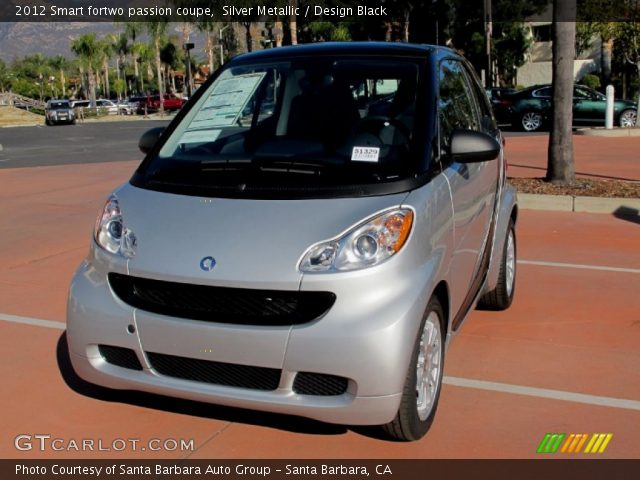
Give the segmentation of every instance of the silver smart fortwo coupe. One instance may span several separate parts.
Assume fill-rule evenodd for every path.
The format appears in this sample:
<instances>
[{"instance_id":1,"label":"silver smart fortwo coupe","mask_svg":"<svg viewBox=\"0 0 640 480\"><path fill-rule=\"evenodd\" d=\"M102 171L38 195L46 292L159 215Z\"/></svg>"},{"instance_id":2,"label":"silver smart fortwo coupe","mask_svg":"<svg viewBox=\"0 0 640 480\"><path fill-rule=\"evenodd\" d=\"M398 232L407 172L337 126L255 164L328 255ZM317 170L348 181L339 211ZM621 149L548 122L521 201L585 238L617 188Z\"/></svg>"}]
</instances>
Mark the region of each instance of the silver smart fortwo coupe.
<instances>
[{"instance_id":1,"label":"silver smart fortwo coupe","mask_svg":"<svg viewBox=\"0 0 640 480\"><path fill-rule=\"evenodd\" d=\"M496 310L510 306L514 293L516 258L515 228L517 209L514 189L506 182L502 139L483 89L468 62L447 48L390 43L328 43L266 50L237 57L214 75L197 93L164 132L153 130L143 136L139 146L147 155L130 180L110 194L97 219L89 254L73 278L68 301L68 341L72 363L81 378L106 387L145 391L211 403L290 414L350 425L383 425L390 436L407 441L421 438L432 424L441 388L446 346L477 303Z\"/></svg>"}]
</instances>

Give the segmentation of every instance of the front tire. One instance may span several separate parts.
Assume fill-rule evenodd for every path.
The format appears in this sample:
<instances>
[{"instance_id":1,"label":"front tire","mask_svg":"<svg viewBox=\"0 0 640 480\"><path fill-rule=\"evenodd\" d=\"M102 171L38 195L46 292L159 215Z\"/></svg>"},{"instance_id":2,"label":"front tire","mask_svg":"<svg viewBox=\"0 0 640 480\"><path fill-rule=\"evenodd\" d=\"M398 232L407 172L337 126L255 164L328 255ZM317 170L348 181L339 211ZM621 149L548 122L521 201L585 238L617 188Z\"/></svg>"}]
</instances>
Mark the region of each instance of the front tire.
<instances>
[{"instance_id":1,"label":"front tire","mask_svg":"<svg viewBox=\"0 0 640 480\"><path fill-rule=\"evenodd\" d=\"M521 129L526 132L533 132L538 131L542 128L543 124L543 118L541 113L536 111L527 111L520 116L519 123Z\"/></svg>"},{"instance_id":2,"label":"front tire","mask_svg":"<svg viewBox=\"0 0 640 480\"><path fill-rule=\"evenodd\" d=\"M498 279L498 282L495 289L485 294L479 302L480 306L492 310L505 310L510 306L513 301L515 290L517 254L516 243L515 226L513 220L510 220L502 254Z\"/></svg>"},{"instance_id":3,"label":"front tire","mask_svg":"<svg viewBox=\"0 0 640 480\"><path fill-rule=\"evenodd\" d=\"M444 349L444 337L443 333L444 317L443 310L437 298L432 296L422 320L407 373L399 409L394 420L383 426L385 433L396 440L405 441L414 441L423 437L429 429L435 416L441 389L443 373Z\"/></svg>"},{"instance_id":4,"label":"front tire","mask_svg":"<svg viewBox=\"0 0 640 480\"><path fill-rule=\"evenodd\" d=\"M633 109L628 109L621 112L619 119L619 126L625 128L635 127L637 120L637 111Z\"/></svg>"}]
</instances>

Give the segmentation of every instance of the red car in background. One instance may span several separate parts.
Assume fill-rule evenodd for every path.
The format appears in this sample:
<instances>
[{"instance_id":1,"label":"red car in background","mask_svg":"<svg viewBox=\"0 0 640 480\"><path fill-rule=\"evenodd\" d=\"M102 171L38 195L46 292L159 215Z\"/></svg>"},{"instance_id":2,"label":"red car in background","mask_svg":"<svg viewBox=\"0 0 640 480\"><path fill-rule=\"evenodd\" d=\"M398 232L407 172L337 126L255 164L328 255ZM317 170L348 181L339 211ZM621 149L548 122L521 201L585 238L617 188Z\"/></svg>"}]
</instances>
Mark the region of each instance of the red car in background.
<instances>
[{"instance_id":1,"label":"red car in background","mask_svg":"<svg viewBox=\"0 0 640 480\"><path fill-rule=\"evenodd\" d=\"M161 103L159 95L153 95L141 99L138 104L137 113L145 113L145 111L150 112L159 111ZM162 103L165 111L178 111L186 102L186 101L172 94L164 94Z\"/></svg>"}]
</instances>

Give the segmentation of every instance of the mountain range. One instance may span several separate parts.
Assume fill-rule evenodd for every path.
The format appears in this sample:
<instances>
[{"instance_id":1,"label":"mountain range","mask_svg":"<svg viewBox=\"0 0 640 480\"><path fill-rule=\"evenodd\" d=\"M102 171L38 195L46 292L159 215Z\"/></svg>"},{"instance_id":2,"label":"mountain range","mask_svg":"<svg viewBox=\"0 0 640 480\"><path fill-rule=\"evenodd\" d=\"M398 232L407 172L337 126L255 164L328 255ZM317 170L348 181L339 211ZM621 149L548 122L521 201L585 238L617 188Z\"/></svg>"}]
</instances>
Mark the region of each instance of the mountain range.
<instances>
[{"instance_id":1,"label":"mountain range","mask_svg":"<svg viewBox=\"0 0 640 480\"><path fill-rule=\"evenodd\" d=\"M0 59L9 62L15 58L30 54L41 53L48 56L62 55L69 58L73 56L69 48L69 44L72 39L85 33L96 32L99 36L114 31L114 26L110 23L84 22L0 22Z\"/></svg>"}]
</instances>

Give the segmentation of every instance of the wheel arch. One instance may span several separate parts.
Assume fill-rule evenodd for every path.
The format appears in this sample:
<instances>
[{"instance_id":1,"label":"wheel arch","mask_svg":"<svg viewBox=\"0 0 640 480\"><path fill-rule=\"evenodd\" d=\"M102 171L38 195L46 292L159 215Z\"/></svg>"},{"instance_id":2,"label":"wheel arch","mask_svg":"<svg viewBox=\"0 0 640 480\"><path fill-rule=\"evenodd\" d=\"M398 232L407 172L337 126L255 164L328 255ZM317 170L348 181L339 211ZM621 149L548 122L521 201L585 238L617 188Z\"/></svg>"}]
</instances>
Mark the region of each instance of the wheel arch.
<instances>
[{"instance_id":1,"label":"wheel arch","mask_svg":"<svg viewBox=\"0 0 640 480\"><path fill-rule=\"evenodd\" d=\"M438 300L443 310L444 318L443 333L445 337L448 333L450 328L451 317L450 308L450 299L449 286L445 280L441 280L436 286L433 291L432 296L435 296Z\"/></svg>"}]
</instances>

